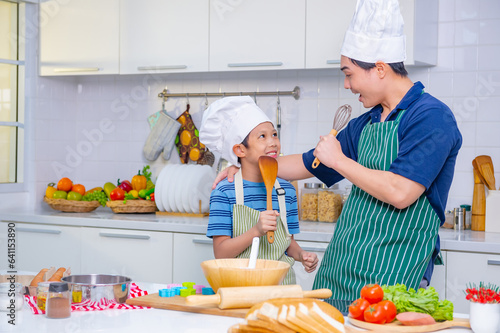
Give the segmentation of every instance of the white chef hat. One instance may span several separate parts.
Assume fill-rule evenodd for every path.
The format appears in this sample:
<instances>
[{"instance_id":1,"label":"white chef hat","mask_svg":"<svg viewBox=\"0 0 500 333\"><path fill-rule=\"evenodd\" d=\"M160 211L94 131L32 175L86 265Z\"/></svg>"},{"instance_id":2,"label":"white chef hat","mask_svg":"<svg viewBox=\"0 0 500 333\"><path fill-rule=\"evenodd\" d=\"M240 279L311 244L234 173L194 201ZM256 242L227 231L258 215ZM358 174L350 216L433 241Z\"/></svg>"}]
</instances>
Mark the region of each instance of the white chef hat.
<instances>
[{"instance_id":1,"label":"white chef hat","mask_svg":"<svg viewBox=\"0 0 500 333\"><path fill-rule=\"evenodd\" d=\"M265 122L272 122L266 114L257 106L252 98L248 96L238 96L236 97L228 97L220 99L212 103L204 112L200 129L200 141L212 151L218 153L226 160L233 165L240 166L238 162L238 158L233 151L233 146L242 142L249 133L258 125Z\"/></svg>"},{"instance_id":2,"label":"white chef hat","mask_svg":"<svg viewBox=\"0 0 500 333\"><path fill-rule=\"evenodd\" d=\"M400 10L398 0L358 0L355 12L345 36L340 54L352 59L370 63L375 63L381 61L388 63L403 62L406 58L405 37L403 33L404 22Z\"/></svg>"}]
</instances>

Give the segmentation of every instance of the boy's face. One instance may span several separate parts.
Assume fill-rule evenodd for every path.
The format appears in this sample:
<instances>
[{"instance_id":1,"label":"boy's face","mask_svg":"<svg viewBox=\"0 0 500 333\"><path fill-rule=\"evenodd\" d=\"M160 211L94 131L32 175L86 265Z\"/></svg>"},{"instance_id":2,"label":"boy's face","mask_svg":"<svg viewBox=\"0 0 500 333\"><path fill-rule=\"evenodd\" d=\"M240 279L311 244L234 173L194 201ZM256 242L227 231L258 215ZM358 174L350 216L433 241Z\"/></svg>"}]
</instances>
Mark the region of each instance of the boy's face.
<instances>
[{"instance_id":1,"label":"boy's face","mask_svg":"<svg viewBox=\"0 0 500 333\"><path fill-rule=\"evenodd\" d=\"M245 158L251 161L258 161L259 157L264 155L276 158L278 157L280 150L280 142L273 124L269 122L265 122L260 124L251 131L248 137L248 148L245 147Z\"/></svg>"}]
</instances>

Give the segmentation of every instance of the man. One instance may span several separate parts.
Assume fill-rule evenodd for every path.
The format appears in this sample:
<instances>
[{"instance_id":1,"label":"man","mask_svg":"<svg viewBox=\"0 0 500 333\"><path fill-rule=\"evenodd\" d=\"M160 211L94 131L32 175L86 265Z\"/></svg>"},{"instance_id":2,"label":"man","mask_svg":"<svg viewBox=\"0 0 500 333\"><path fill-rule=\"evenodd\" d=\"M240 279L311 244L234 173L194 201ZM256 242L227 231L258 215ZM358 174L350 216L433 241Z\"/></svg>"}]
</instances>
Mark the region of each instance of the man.
<instances>
[{"instance_id":1,"label":"man","mask_svg":"<svg viewBox=\"0 0 500 333\"><path fill-rule=\"evenodd\" d=\"M361 288L368 283L390 284L403 283L412 289L427 285L430 281L434 263L440 262L438 230L445 218L444 214L448 193L453 178L455 162L462 139L451 109L424 91L421 82L413 83L407 76L403 63L406 57L402 18L397 0L358 0L356 11L346 34L341 51L341 69L345 76L344 87L359 95L359 101L370 111L351 121L336 137L329 135L322 137L316 148L301 155L280 156L278 176L285 179L302 179L315 176L329 186L345 178L353 183L353 188L340 216L333 235L317 274L313 288L330 288L335 299L353 300L358 298ZM317 169L311 168L315 156L322 162ZM227 179L232 180L232 170Z\"/></svg>"}]
</instances>

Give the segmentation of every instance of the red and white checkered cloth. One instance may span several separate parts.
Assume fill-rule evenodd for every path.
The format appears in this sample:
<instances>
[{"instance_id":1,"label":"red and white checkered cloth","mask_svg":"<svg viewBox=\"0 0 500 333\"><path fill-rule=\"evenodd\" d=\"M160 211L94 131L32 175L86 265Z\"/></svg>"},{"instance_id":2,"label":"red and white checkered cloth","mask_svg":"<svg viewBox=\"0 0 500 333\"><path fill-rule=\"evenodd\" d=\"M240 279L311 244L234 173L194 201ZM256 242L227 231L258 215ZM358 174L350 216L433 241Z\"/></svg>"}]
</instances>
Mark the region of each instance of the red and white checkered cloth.
<instances>
[{"instance_id":1,"label":"red and white checkered cloth","mask_svg":"<svg viewBox=\"0 0 500 333\"><path fill-rule=\"evenodd\" d=\"M74 303L70 306L72 311L97 311L109 309L139 309L148 308L150 307L137 306L125 304L119 304L115 302L102 300L98 302L94 301L88 301L80 303ZM45 312L37 307L36 296L29 296L25 295L25 299L34 314L44 314ZM146 295L149 293L140 289L135 283L131 283L130 287L129 298L133 298Z\"/></svg>"}]
</instances>

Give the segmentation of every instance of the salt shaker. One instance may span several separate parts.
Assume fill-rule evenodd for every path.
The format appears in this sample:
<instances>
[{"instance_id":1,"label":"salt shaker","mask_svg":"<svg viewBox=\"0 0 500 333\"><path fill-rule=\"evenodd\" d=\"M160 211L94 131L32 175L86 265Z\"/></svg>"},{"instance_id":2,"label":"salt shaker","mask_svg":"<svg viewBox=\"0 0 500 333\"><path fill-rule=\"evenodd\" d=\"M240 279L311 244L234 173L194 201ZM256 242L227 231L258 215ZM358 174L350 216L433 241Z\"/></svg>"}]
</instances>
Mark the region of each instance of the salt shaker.
<instances>
[{"instance_id":1,"label":"salt shaker","mask_svg":"<svg viewBox=\"0 0 500 333\"><path fill-rule=\"evenodd\" d=\"M52 282L49 286L46 303L46 314L47 318L66 318L70 317L71 313L71 303L70 294L67 282Z\"/></svg>"},{"instance_id":2,"label":"salt shaker","mask_svg":"<svg viewBox=\"0 0 500 333\"><path fill-rule=\"evenodd\" d=\"M465 228L465 208L464 208L459 207L454 209L454 230L459 231L463 231Z\"/></svg>"}]
</instances>

